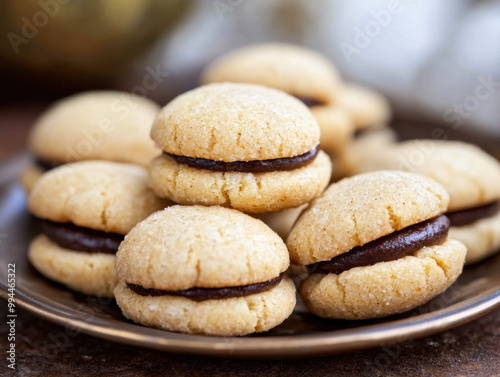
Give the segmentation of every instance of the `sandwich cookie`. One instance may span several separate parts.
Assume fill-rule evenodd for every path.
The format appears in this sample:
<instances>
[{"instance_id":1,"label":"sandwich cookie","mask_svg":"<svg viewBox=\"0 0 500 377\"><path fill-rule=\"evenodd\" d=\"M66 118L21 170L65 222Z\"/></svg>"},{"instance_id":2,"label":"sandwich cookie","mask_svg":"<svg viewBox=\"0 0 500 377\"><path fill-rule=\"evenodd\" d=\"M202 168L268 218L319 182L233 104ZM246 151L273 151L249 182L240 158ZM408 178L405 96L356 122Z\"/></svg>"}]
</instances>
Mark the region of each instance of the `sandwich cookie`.
<instances>
[{"instance_id":1,"label":"sandwich cookie","mask_svg":"<svg viewBox=\"0 0 500 377\"><path fill-rule=\"evenodd\" d=\"M500 163L495 159L476 146L461 142L426 140L414 140L395 145L384 152L367 160L359 167L359 171L370 171L384 169L397 169L419 173L430 177L444 186L450 195L450 203L447 215L451 221L450 236L464 243L468 248L466 264L477 262L500 250Z\"/></svg>"},{"instance_id":2,"label":"sandwich cookie","mask_svg":"<svg viewBox=\"0 0 500 377\"><path fill-rule=\"evenodd\" d=\"M234 336L266 331L282 323L292 312L295 305L295 287L292 281L283 274L289 265L288 251L282 240L262 222L238 211L221 207L185 206L173 206L162 211L156 212L133 228L119 247L115 269L116 274L121 281L115 290L115 298L124 315L135 322L148 326L176 332L217 336Z\"/></svg>"},{"instance_id":3,"label":"sandwich cookie","mask_svg":"<svg viewBox=\"0 0 500 377\"><path fill-rule=\"evenodd\" d=\"M153 102L145 98L128 93L115 91L90 91L68 97L58 102L46 111L35 124L29 138L29 147L34 156L34 162L26 169L21 178L24 186L28 192L44 172L65 163L86 160L105 160L130 163L146 167L155 155L159 154L149 136L151 126L159 110L158 106Z\"/></svg>"},{"instance_id":4,"label":"sandwich cookie","mask_svg":"<svg viewBox=\"0 0 500 377\"><path fill-rule=\"evenodd\" d=\"M151 136L163 153L152 161L149 171L149 183L156 194L182 204L218 205L252 213L270 212L296 207L311 200L322 192L328 183L331 173L331 163L326 153L320 150L318 124L307 107L294 98L280 91L255 85L226 83L203 86L177 97L161 110L152 128Z\"/></svg>"},{"instance_id":5,"label":"sandwich cookie","mask_svg":"<svg viewBox=\"0 0 500 377\"><path fill-rule=\"evenodd\" d=\"M341 84L340 75L330 62L320 54L308 49L292 45L271 43L251 46L230 53L221 57L206 68L202 74L201 80L203 84L227 82L255 84L274 88L296 97L310 107L329 105L335 101L336 92Z\"/></svg>"},{"instance_id":6,"label":"sandwich cookie","mask_svg":"<svg viewBox=\"0 0 500 377\"><path fill-rule=\"evenodd\" d=\"M69 164L54 169L44 174L34 187L29 199L29 209L37 217L41 219L43 233L32 241L29 248L29 258L33 266L43 275L72 289L89 295L112 297L114 288L117 282L113 272L115 257L119 244L131 228L150 214L167 206L169 202L156 197L147 186L147 171L142 167L126 164L101 161L89 161Z\"/></svg>"},{"instance_id":7,"label":"sandwich cookie","mask_svg":"<svg viewBox=\"0 0 500 377\"><path fill-rule=\"evenodd\" d=\"M311 273L302 283L300 293L308 308L317 315L325 318L346 319L366 319L382 317L410 310L428 301L448 288L461 273L466 253L466 247L459 242L448 238L449 221L445 214L450 199L444 188L429 178L411 173L392 171L382 171L359 175L333 184L302 213L287 239L292 263L306 266Z\"/></svg>"},{"instance_id":8,"label":"sandwich cookie","mask_svg":"<svg viewBox=\"0 0 500 377\"><path fill-rule=\"evenodd\" d=\"M330 154L336 154L343 150L352 136L354 129L349 115L342 109L335 106L337 92L341 86L340 76L336 69L327 59L317 52L297 46L284 44L261 44L238 50L221 57L206 68L202 75L201 83L206 84L221 82L245 83L261 85L280 90L299 99L310 108L317 120L321 129L321 144L323 149Z\"/></svg>"}]
</instances>

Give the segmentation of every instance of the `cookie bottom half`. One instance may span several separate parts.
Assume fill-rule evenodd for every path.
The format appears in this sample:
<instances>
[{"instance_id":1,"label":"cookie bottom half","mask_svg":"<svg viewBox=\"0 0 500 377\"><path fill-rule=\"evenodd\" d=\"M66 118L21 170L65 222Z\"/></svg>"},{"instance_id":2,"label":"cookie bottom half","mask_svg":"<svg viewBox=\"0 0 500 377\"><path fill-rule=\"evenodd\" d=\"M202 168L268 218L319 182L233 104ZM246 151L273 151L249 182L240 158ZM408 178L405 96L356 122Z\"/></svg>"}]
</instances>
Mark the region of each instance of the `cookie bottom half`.
<instances>
[{"instance_id":1,"label":"cookie bottom half","mask_svg":"<svg viewBox=\"0 0 500 377\"><path fill-rule=\"evenodd\" d=\"M124 315L133 321L149 327L190 334L200 334L216 336L237 336L266 331L278 325L290 316L295 306L296 300L294 283L287 277L283 277L281 283L269 290L264 292L242 297L215 300L195 301L183 297L169 296L143 296L131 291L122 281L115 289L115 298Z\"/></svg>"},{"instance_id":2,"label":"cookie bottom half","mask_svg":"<svg viewBox=\"0 0 500 377\"><path fill-rule=\"evenodd\" d=\"M466 253L466 247L460 242L449 239L444 244L424 248L418 251L414 255L387 262L381 262L371 266L353 268L338 275L334 274L312 274L303 282L299 292L308 307L314 314L326 318L355 320L377 318L408 311L423 304L444 291L458 278L462 271Z\"/></svg>"},{"instance_id":3,"label":"cookie bottom half","mask_svg":"<svg viewBox=\"0 0 500 377\"><path fill-rule=\"evenodd\" d=\"M450 237L459 241L466 245L467 249L466 264L472 264L488 257L499 251L500 251L500 212L494 216L477 221L470 225L450 228Z\"/></svg>"},{"instance_id":4,"label":"cookie bottom half","mask_svg":"<svg viewBox=\"0 0 500 377\"><path fill-rule=\"evenodd\" d=\"M118 281L114 274L114 270L115 255L100 253L91 253L69 250L59 246L44 235L38 235L31 243L29 249L29 259L32 265L44 276L56 282L61 283L74 290L88 295L104 297L113 297L113 290Z\"/></svg>"},{"instance_id":5,"label":"cookie bottom half","mask_svg":"<svg viewBox=\"0 0 500 377\"><path fill-rule=\"evenodd\" d=\"M151 164L149 172L149 184L158 196L170 199L178 203L185 204L216 205L237 209L249 213L260 213L278 211L299 206L313 199L323 191L329 182L331 174L331 161L324 151L320 151L314 161L304 167L288 171L280 171L261 173L219 172L193 168L178 163L171 157L164 155L155 158Z\"/></svg>"}]
</instances>

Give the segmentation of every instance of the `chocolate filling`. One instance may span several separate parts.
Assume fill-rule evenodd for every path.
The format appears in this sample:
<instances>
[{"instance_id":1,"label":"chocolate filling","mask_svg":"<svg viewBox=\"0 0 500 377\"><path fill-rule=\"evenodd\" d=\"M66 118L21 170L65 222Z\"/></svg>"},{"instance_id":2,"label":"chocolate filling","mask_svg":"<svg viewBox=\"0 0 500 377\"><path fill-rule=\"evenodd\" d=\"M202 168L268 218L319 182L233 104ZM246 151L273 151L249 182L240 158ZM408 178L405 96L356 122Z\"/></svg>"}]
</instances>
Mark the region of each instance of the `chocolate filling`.
<instances>
[{"instance_id":1,"label":"chocolate filling","mask_svg":"<svg viewBox=\"0 0 500 377\"><path fill-rule=\"evenodd\" d=\"M161 290L143 287L135 284L127 283L128 288L129 288L136 293L143 296L162 296L166 295L171 296L181 296L196 301L201 301L215 299L221 299L246 296L266 291L276 286L281 282L283 274L278 275L280 276L264 282L247 285L230 287L216 288L192 288L184 290Z\"/></svg>"},{"instance_id":2,"label":"chocolate filling","mask_svg":"<svg viewBox=\"0 0 500 377\"><path fill-rule=\"evenodd\" d=\"M481 219L491 217L497 214L500 210L500 200L489 204L474 208L466 210L450 212L445 215L450 219L451 226L457 226L457 227L469 225Z\"/></svg>"},{"instance_id":3,"label":"chocolate filling","mask_svg":"<svg viewBox=\"0 0 500 377\"><path fill-rule=\"evenodd\" d=\"M212 170L212 171L227 172L233 171L237 172L260 173L267 172L293 170L301 167L313 161L321 148L318 144L313 150L298 156L286 158L282 158L263 160L229 162L217 161L201 158L195 158L175 155L164 152L167 155L175 159L180 164L185 164L192 168Z\"/></svg>"},{"instance_id":4,"label":"chocolate filling","mask_svg":"<svg viewBox=\"0 0 500 377\"><path fill-rule=\"evenodd\" d=\"M352 268L373 265L379 262L383 262L395 260L412 254L426 246L441 244L446 240L451 221L444 215L408 227L380 238L364 245L356 247L345 253L326 261L323 261L307 266L310 273L330 273L339 274Z\"/></svg>"},{"instance_id":5,"label":"chocolate filling","mask_svg":"<svg viewBox=\"0 0 500 377\"><path fill-rule=\"evenodd\" d=\"M325 105L325 101L321 101L311 97L301 96L296 96L296 98L300 100L302 102L308 107L320 106Z\"/></svg>"},{"instance_id":6,"label":"chocolate filling","mask_svg":"<svg viewBox=\"0 0 500 377\"><path fill-rule=\"evenodd\" d=\"M95 253L108 253L115 254L121 242L124 238L124 235L113 233L108 233L83 227L80 227L70 223L60 223L47 220L42 220L42 230L47 237L61 247L76 251Z\"/></svg>"},{"instance_id":7,"label":"chocolate filling","mask_svg":"<svg viewBox=\"0 0 500 377\"><path fill-rule=\"evenodd\" d=\"M37 156L35 158L35 164L41 168L45 171L48 171L55 168L60 166L64 164L61 163L52 161L45 160Z\"/></svg>"}]
</instances>

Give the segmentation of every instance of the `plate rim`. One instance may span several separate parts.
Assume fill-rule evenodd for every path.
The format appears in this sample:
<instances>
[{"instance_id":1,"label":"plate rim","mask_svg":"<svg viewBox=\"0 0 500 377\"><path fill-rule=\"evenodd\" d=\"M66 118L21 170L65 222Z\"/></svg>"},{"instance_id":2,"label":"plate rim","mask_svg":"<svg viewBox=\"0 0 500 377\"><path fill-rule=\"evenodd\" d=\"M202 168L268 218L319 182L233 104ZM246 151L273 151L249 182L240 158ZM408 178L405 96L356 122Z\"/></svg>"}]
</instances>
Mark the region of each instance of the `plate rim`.
<instances>
[{"instance_id":1,"label":"plate rim","mask_svg":"<svg viewBox=\"0 0 500 377\"><path fill-rule=\"evenodd\" d=\"M478 294L441 309L411 317L357 327L312 334L258 337L219 337L183 334L150 328L127 322L98 318L91 323L83 320L67 306L57 307L31 296L16 285L15 303L20 307L39 317L62 326L68 326L85 334L124 344L177 353L202 355L219 357L263 359L280 359L320 356L344 353L397 343L438 333L470 322L500 307L500 289L494 286ZM15 183L21 170L29 161L29 153L25 152L0 164L0 189L5 189ZM0 280L0 297L4 300L8 300L8 286ZM107 327L99 323L112 321L122 324L114 328ZM140 328L141 332L133 331L133 326Z\"/></svg>"}]
</instances>

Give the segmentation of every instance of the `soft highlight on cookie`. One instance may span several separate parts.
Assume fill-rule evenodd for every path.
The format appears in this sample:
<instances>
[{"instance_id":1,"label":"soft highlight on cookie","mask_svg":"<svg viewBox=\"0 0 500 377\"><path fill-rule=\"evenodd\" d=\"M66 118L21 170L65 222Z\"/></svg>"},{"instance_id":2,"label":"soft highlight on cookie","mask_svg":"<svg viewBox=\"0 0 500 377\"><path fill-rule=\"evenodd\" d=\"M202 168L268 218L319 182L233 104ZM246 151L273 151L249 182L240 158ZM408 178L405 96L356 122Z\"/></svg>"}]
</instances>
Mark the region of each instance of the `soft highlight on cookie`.
<instances>
[{"instance_id":1,"label":"soft highlight on cookie","mask_svg":"<svg viewBox=\"0 0 500 377\"><path fill-rule=\"evenodd\" d=\"M203 86L180 95L161 110L152 128L151 137L164 152L180 156L227 162L261 160L299 156L314 149L320 143L320 129L314 117L306 106L296 99L280 91L256 85L224 83Z\"/></svg>"},{"instance_id":2,"label":"soft highlight on cookie","mask_svg":"<svg viewBox=\"0 0 500 377\"><path fill-rule=\"evenodd\" d=\"M224 82L247 83L262 85L281 90L293 96L310 98L330 105L335 100L336 92L340 84L340 76L336 69L328 60L318 53L298 46L274 43L269 43L246 47L223 56L211 63L203 72L201 81L205 84L217 82Z\"/></svg>"},{"instance_id":3,"label":"soft highlight on cookie","mask_svg":"<svg viewBox=\"0 0 500 377\"><path fill-rule=\"evenodd\" d=\"M396 171L380 171L351 177L333 184L302 213L287 239L287 244L293 263L306 265L329 259L374 240L409 226L435 217L446 212L449 201L449 195L443 187L431 179L420 175Z\"/></svg>"}]
</instances>

